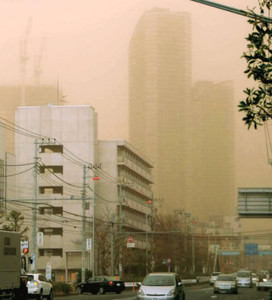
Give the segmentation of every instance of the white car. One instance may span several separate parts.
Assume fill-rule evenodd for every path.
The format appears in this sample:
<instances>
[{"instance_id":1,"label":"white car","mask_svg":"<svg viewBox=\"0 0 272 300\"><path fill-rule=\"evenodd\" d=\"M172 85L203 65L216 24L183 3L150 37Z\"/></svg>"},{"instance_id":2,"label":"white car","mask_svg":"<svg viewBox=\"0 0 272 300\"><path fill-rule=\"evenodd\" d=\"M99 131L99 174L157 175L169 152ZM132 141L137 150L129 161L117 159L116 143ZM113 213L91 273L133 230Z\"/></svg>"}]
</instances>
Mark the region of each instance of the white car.
<instances>
[{"instance_id":1,"label":"white car","mask_svg":"<svg viewBox=\"0 0 272 300\"><path fill-rule=\"evenodd\" d=\"M28 273L27 275L27 279L28 297L31 298L35 298L41 300L46 297L48 300L52 300L53 298L53 288L52 284L48 281L44 275L39 273Z\"/></svg>"},{"instance_id":2,"label":"white car","mask_svg":"<svg viewBox=\"0 0 272 300\"><path fill-rule=\"evenodd\" d=\"M222 273L220 272L213 272L210 276L210 285L213 285L217 279L217 277Z\"/></svg>"}]
</instances>

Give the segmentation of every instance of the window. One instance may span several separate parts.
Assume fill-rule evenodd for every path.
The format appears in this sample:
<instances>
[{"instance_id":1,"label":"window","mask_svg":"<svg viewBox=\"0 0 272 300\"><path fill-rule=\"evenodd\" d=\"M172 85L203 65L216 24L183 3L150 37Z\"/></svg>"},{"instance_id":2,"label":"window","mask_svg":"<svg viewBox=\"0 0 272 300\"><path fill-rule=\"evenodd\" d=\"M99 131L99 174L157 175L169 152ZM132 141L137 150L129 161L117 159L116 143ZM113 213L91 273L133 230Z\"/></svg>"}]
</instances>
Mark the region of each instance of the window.
<instances>
[{"instance_id":1,"label":"window","mask_svg":"<svg viewBox=\"0 0 272 300\"><path fill-rule=\"evenodd\" d=\"M45 236L46 235L59 235L63 236L63 228L59 227L49 227L45 228L39 228L39 232L43 232Z\"/></svg>"},{"instance_id":2,"label":"window","mask_svg":"<svg viewBox=\"0 0 272 300\"><path fill-rule=\"evenodd\" d=\"M39 187L39 193L42 194L48 194L50 195L55 194L59 194L63 195L63 186L43 186Z\"/></svg>"},{"instance_id":3,"label":"window","mask_svg":"<svg viewBox=\"0 0 272 300\"><path fill-rule=\"evenodd\" d=\"M63 207L40 207L39 210L40 215L46 214L61 215L62 217L63 213Z\"/></svg>"},{"instance_id":4,"label":"window","mask_svg":"<svg viewBox=\"0 0 272 300\"><path fill-rule=\"evenodd\" d=\"M39 256L58 256L62 257L63 255L63 249L61 248L49 248L45 249L39 249Z\"/></svg>"},{"instance_id":5,"label":"window","mask_svg":"<svg viewBox=\"0 0 272 300\"><path fill-rule=\"evenodd\" d=\"M63 166L57 165L52 165L48 166L41 166L39 167L40 173L56 173L63 174Z\"/></svg>"},{"instance_id":6,"label":"window","mask_svg":"<svg viewBox=\"0 0 272 300\"><path fill-rule=\"evenodd\" d=\"M40 153L63 153L63 145L40 145Z\"/></svg>"}]
</instances>

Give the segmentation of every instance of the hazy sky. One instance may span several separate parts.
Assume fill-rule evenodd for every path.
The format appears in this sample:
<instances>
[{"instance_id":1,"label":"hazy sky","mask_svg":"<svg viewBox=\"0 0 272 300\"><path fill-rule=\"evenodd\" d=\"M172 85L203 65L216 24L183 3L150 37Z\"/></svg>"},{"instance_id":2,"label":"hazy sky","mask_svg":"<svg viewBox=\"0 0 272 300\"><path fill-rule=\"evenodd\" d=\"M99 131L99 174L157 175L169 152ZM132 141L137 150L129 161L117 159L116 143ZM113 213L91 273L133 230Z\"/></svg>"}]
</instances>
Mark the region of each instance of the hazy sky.
<instances>
[{"instance_id":1,"label":"hazy sky","mask_svg":"<svg viewBox=\"0 0 272 300\"><path fill-rule=\"evenodd\" d=\"M191 13L192 25L193 80L212 80L217 82L230 79L234 80L239 91L245 79L243 72L245 65L241 58L242 53L245 49L246 43L244 39L250 28L244 17L193 2L189 0L0 0L0 84L20 84L20 42L24 39L27 26L31 17L31 24L27 46L27 54L29 58L27 65L27 84L34 84L34 58L40 55L40 49L43 38L45 38L45 47L41 57L41 67L43 71L41 78L41 84L56 84L58 80L69 104L92 104L99 115L99 138L127 138L128 68L128 46L134 28L138 20L144 11L157 7L178 11L186 11ZM217 0L218 3L243 9L257 5L257 0Z\"/></svg>"}]
</instances>

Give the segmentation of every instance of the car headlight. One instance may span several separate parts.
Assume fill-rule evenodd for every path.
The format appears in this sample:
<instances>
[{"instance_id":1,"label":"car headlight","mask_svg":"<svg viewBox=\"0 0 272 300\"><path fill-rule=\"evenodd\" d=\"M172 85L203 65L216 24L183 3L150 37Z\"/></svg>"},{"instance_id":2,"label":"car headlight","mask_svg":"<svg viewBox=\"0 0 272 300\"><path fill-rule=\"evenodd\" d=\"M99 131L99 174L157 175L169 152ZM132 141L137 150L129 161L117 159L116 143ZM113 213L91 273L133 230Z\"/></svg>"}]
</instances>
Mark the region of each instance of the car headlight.
<instances>
[{"instance_id":1,"label":"car headlight","mask_svg":"<svg viewBox=\"0 0 272 300\"><path fill-rule=\"evenodd\" d=\"M138 296L144 296L145 295L142 289L140 288L137 293Z\"/></svg>"},{"instance_id":2,"label":"car headlight","mask_svg":"<svg viewBox=\"0 0 272 300\"><path fill-rule=\"evenodd\" d=\"M168 296L174 296L175 294L175 289L172 289L172 291L171 289L167 295Z\"/></svg>"}]
</instances>

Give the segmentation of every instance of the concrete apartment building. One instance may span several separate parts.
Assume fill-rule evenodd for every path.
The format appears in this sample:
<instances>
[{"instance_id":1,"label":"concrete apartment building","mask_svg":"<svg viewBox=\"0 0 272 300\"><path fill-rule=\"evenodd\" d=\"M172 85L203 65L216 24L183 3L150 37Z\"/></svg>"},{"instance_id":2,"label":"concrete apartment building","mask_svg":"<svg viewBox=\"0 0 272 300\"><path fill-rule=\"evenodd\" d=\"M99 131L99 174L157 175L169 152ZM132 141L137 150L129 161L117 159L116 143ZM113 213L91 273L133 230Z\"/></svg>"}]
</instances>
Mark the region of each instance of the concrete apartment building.
<instances>
[{"instance_id":1,"label":"concrete apartment building","mask_svg":"<svg viewBox=\"0 0 272 300\"><path fill-rule=\"evenodd\" d=\"M45 106L19 107L16 113L16 124L25 130L25 134L16 133L16 142L17 174L26 169L19 165L32 164L33 168L29 171L17 176L17 197L20 201L20 206L24 213L26 225L30 227L30 254L35 253L35 270L45 273L47 269L52 269L52 277L57 281L74 281L77 273L85 266L87 270L92 270L94 264L95 274L101 272L99 262L100 252L95 243L95 252L88 247L87 240L93 240L94 234L93 220L107 222L110 216L114 215L115 231L143 231L150 230L151 224L152 208L145 204L152 199L151 185L152 181L151 171L152 163L125 141L98 141L96 134L97 128L95 111L92 106L84 105L82 106ZM135 237L135 247L144 248L147 241L142 237ZM82 263L82 252L86 253ZM92 180L99 175L99 181ZM37 172L32 170L36 164ZM38 235L38 239L35 245L35 239ZM118 267L113 271L118 273Z\"/></svg>"},{"instance_id":2,"label":"concrete apartment building","mask_svg":"<svg viewBox=\"0 0 272 300\"><path fill-rule=\"evenodd\" d=\"M164 200L162 204L165 213L171 213L172 207L184 208L190 200L191 184L190 166L191 154L190 150L191 140L189 132L190 125L191 85L191 29L190 14L183 12L173 12L166 9L155 8L144 13L136 25L129 47L129 142L154 162L154 196Z\"/></svg>"},{"instance_id":3,"label":"concrete apartment building","mask_svg":"<svg viewBox=\"0 0 272 300\"><path fill-rule=\"evenodd\" d=\"M125 237L133 236L134 243L136 248L145 249L146 245L146 239L145 232L151 231L153 215L152 204L153 194L151 187L153 180L151 172L153 165L151 161L139 152L131 145L127 142L123 140L98 140L98 161L101 162L103 171L105 175L101 172L102 178L99 182L98 192L102 199L97 202L98 213L102 216L110 211L114 213L113 217L117 223L121 222L121 229ZM108 217L104 215L104 218Z\"/></svg>"}]
</instances>

